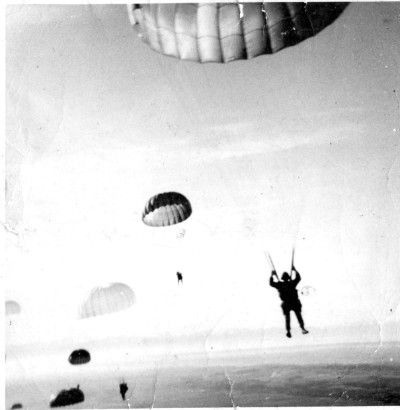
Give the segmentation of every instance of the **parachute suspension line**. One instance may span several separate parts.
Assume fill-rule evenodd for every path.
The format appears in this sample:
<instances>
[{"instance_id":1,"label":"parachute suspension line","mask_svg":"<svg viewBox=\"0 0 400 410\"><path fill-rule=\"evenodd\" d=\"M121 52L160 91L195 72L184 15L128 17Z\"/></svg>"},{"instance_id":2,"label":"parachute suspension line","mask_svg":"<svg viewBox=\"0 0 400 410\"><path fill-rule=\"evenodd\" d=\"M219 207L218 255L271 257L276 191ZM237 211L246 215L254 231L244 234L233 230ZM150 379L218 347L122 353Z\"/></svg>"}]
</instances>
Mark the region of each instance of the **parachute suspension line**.
<instances>
[{"instance_id":1,"label":"parachute suspension line","mask_svg":"<svg viewBox=\"0 0 400 410\"><path fill-rule=\"evenodd\" d=\"M272 270L276 272L276 269L274 265L271 257L269 253L264 252L264 254L268 261Z\"/></svg>"},{"instance_id":2,"label":"parachute suspension line","mask_svg":"<svg viewBox=\"0 0 400 410\"><path fill-rule=\"evenodd\" d=\"M264 252L264 255L267 261L270 266L271 270L273 270L273 266L272 266L270 261L268 257L267 256L266 252Z\"/></svg>"},{"instance_id":3,"label":"parachute suspension line","mask_svg":"<svg viewBox=\"0 0 400 410\"><path fill-rule=\"evenodd\" d=\"M292 257L291 262L290 275L292 278L294 263L294 261L295 247L293 247L292 250Z\"/></svg>"},{"instance_id":4,"label":"parachute suspension line","mask_svg":"<svg viewBox=\"0 0 400 410\"><path fill-rule=\"evenodd\" d=\"M295 249L297 241L297 238L299 233L301 220L301 215L297 224L297 229L295 234L294 237L293 245L292 249L292 253L291 270L294 265ZM292 274L292 273L293 272L289 273Z\"/></svg>"},{"instance_id":5,"label":"parachute suspension line","mask_svg":"<svg viewBox=\"0 0 400 410\"><path fill-rule=\"evenodd\" d=\"M276 269L273 262L270 254L268 252L268 256L270 260L270 262L272 266L274 271L276 272Z\"/></svg>"},{"instance_id":6,"label":"parachute suspension line","mask_svg":"<svg viewBox=\"0 0 400 410\"><path fill-rule=\"evenodd\" d=\"M253 229L249 226L248 227L253 235L254 240L257 241L259 247L262 249L264 248L263 244L259 238L255 233ZM275 270L273 263L271 263L272 261L268 252L264 251L263 252L263 253L267 261L270 266L271 270Z\"/></svg>"}]
</instances>

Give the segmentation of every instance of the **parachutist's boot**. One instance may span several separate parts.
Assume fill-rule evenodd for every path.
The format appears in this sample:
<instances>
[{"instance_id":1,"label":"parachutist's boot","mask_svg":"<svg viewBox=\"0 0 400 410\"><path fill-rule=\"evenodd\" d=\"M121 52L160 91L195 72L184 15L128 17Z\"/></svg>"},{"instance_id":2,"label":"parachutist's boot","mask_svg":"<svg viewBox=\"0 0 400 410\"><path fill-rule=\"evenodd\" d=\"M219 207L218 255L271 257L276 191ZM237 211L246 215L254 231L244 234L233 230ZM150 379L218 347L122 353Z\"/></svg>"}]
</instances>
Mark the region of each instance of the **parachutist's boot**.
<instances>
[{"instance_id":1,"label":"parachutist's boot","mask_svg":"<svg viewBox=\"0 0 400 410\"><path fill-rule=\"evenodd\" d=\"M291 338L291 333L289 330L286 335L288 338Z\"/></svg>"},{"instance_id":2,"label":"parachutist's boot","mask_svg":"<svg viewBox=\"0 0 400 410\"><path fill-rule=\"evenodd\" d=\"M308 331L304 328L302 328L302 332L303 334L307 334L310 332Z\"/></svg>"}]
</instances>

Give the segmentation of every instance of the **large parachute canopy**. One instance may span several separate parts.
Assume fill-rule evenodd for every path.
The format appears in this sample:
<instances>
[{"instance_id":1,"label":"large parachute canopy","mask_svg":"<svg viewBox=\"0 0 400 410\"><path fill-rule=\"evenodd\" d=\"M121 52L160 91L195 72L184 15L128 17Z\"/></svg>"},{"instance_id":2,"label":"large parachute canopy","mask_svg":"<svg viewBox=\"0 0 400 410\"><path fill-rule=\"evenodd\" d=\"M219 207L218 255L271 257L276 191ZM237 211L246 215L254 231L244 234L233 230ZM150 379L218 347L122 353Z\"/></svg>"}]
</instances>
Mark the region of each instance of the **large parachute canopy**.
<instances>
[{"instance_id":1,"label":"large parachute canopy","mask_svg":"<svg viewBox=\"0 0 400 410\"><path fill-rule=\"evenodd\" d=\"M15 301L9 300L5 302L5 312L6 316L11 315L20 314L21 312L21 308L19 304Z\"/></svg>"},{"instance_id":2,"label":"large parachute canopy","mask_svg":"<svg viewBox=\"0 0 400 410\"><path fill-rule=\"evenodd\" d=\"M145 224L154 227L170 226L184 221L191 216L192 210L190 203L186 197L179 193L175 192L168 192L156 195L149 199L146 204L142 214L142 219Z\"/></svg>"},{"instance_id":3,"label":"large parachute canopy","mask_svg":"<svg viewBox=\"0 0 400 410\"><path fill-rule=\"evenodd\" d=\"M128 5L128 12L131 23L139 32L139 36L155 50L160 53L182 59L205 63L210 62L224 63L242 59L249 59L265 54L273 54L287 47L293 46L318 33L334 21L346 7L347 3L307 3L245 2L243 3L188 3L136 4Z\"/></svg>"},{"instance_id":4,"label":"large parachute canopy","mask_svg":"<svg viewBox=\"0 0 400 410\"><path fill-rule=\"evenodd\" d=\"M83 349L77 349L79 350L74 350L69 357L68 361L73 365L79 365L88 363L91 359L90 353L87 350Z\"/></svg>"},{"instance_id":5,"label":"large parachute canopy","mask_svg":"<svg viewBox=\"0 0 400 410\"><path fill-rule=\"evenodd\" d=\"M105 315L122 311L128 309L136 303L136 298L134 292L128 285L121 283L111 283L93 288L88 295L79 308L79 317L82 319Z\"/></svg>"}]
</instances>

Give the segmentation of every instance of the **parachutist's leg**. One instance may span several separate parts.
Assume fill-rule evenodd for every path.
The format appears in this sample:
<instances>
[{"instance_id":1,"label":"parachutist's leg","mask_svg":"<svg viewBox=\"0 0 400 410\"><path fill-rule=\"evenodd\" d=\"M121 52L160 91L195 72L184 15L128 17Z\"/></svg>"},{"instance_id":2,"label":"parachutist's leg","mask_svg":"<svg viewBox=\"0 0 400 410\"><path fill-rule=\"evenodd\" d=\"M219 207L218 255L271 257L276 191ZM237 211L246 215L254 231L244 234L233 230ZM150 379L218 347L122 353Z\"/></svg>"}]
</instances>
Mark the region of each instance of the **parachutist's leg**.
<instances>
[{"instance_id":1,"label":"parachutist's leg","mask_svg":"<svg viewBox=\"0 0 400 410\"><path fill-rule=\"evenodd\" d=\"M304 322L302 317L301 310L299 309L294 311L296 312L295 313L300 326L304 334L308 333L304 326Z\"/></svg>"},{"instance_id":2,"label":"parachutist's leg","mask_svg":"<svg viewBox=\"0 0 400 410\"><path fill-rule=\"evenodd\" d=\"M299 309L297 309L293 311L295 312L295 313L298 321L301 328L302 330L304 327L304 322L301 314L301 310Z\"/></svg>"},{"instance_id":3,"label":"parachutist's leg","mask_svg":"<svg viewBox=\"0 0 400 410\"><path fill-rule=\"evenodd\" d=\"M290 312L286 312L288 313L285 313L286 325L286 329L289 333L290 329Z\"/></svg>"},{"instance_id":4,"label":"parachutist's leg","mask_svg":"<svg viewBox=\"0 0 400 410\"><path fill-rule=\"evenodd\" d=\"M286 311L288 312L285 312L285 321L286 323L287 337L291 338L289 337L291 337L290 326L290 311Z\"/></svg>"}]
</instances>

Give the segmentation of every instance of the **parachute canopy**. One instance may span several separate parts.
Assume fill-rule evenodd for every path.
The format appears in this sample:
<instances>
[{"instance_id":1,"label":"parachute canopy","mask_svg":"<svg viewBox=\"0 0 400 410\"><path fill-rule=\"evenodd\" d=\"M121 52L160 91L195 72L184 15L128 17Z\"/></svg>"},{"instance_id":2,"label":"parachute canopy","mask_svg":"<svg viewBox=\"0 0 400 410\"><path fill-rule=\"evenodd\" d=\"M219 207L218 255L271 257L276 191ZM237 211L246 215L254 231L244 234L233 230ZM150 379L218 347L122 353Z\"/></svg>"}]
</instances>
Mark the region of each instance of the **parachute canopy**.
<instances>
[{"instance_id":1,"label":"parachute canopy","mask_svg":"<svg viewBox=\"0 0 400 410\"><path fill-rule=\"evenodd\" d=\"M98 286L92 289L84 301L79 308L79 318L87 318L105 315L125 310L136 304L136 298L134 292L128 285L121 283L112 283L101 286Z\"/></svg>"},{"instance_id":2,"label":"parachute canopy","mask_svg":"<svg viewBox=\"0 0 400 410\"><path fill-rule=\"evenodd\" d=\"M191 215L192 211L190 203L186 197L179 193L175 192L168 192L156 195L149 199L145 206L142 215L142 219L145 224L150 226L157 227L167 226L177 224L186 220Z\"/></svg>"},{"instance_id":3,"label":"parachute canopy","mask_svg":"<svg viewBox=\"0 0 400 410\"><path fill-rule=\"evenodd\" d=\"M73 365L79 365L83 364L88 363L91 359L90 353L86 350L84 349L77 349L79 350L74 350L69 357L69 362Z\"/></svg>"},{"instance_id":4,"label":"parachute canopy","mask_svg":"<svg viewBox=\"0 0 400 410\"><path fill-rule=\"evenodd\" d=\"M139 4L128 5L128 11L131 24L138 29L140 37L153 49L163 54L186 60L201 62L227 62L243 59L250 59L260 55L275 53L289 46L293 46L318 33L335 20L346 7L346 3L286 3L266 2L246 3L183 3Z\"/></svg>"},{"instance_id":5,"label":"parachute canopy","mask_svg":"<svg viewBox=\"0 0 400 410\"><path fill-rule=\"evenodd\" d=\"M56 398L50 402L50 406L51 408L55 407L59 407L68 406L74 404L79 403L84 401L84 395L83 391L79 388L79 384L78 387L67 390L61 390L58 394Z\"/></svg>"},{"instance_id":6,"label":"parachute canopy","mask_svg":"<svg viewBox=\"0 0 400 410\"><path fill-rule=\"evenodd\" d=\"M5 302L5 312L6 316L9 315L21 314L21 309L19 304L15 301L12 301L10 300Z\"/></svg>"},{"instance_id":7,"label":"parachute canopy","mask_svg":"<svg viewBox=\"0 0 400 410\"><path fill-rule=\"evenodd\" d=\"M24 408L22 407L24 406L20 403L16 403L11 406L11 410L20 409Z\"/></svg>"}]
</instances>

